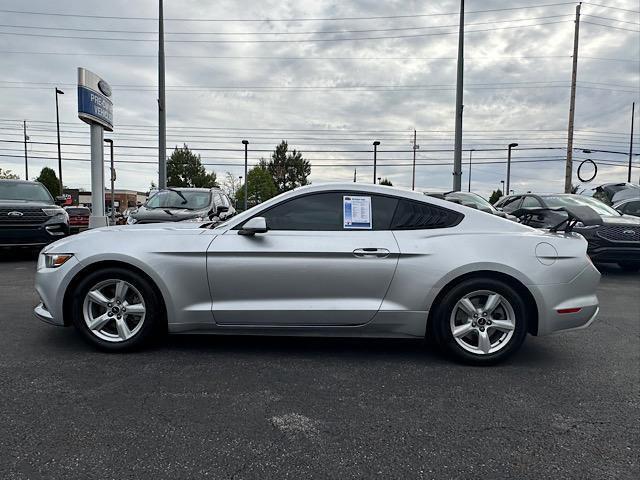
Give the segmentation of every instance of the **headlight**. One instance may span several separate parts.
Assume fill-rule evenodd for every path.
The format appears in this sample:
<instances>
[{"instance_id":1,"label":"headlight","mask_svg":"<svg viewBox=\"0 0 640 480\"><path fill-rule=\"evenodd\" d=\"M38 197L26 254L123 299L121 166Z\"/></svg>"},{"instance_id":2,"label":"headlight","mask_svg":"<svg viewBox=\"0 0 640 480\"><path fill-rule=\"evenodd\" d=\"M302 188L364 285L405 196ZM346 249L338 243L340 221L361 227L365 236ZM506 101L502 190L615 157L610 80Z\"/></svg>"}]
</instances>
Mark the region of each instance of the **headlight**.
<instances>
[{"instance_id":1,"label":"headlight","mask_svg":"<svg viewBox=\"0 0 640 480\"><path fill-rule=\"evenodd\" d=\"M44 267L49 268L57 268L61 266L69 260L73 255L71 254L50 254L46 253L41 256L44 257Z\"/></svg>"},{"instance_id":2,"label":"headlight","mask_svg":"<svg viewBox=\"0 0 640 480\"><path fill-rule=\"evenodd\" d=\"M137 221L133 216L129 215L127 218L127 224L131 225L136 223Z\"/></svg>"},{"instance_id":3,"label":"headlight","mask_svg":"<svg viewBox=\"0 0 640 480\"><path fill-rule=\"evenodd\" d=\"M579 228L593 230L591 229L596 229L600 226L598 225L593 225L585 226L582 222L578 221L575 225L575 227Z\"/></svg>"},{"instance_id":4,"label":"headlight","mask_svg":"<svg viewBox=\"0 0 640 480\"><path fill-rule=\"evenodd\" d=\"M51 207L49 208L44 208L42 209L45 214L49 216L64 215L66 212L63 208L59 207Z\"/></svg>"}]
</instances>

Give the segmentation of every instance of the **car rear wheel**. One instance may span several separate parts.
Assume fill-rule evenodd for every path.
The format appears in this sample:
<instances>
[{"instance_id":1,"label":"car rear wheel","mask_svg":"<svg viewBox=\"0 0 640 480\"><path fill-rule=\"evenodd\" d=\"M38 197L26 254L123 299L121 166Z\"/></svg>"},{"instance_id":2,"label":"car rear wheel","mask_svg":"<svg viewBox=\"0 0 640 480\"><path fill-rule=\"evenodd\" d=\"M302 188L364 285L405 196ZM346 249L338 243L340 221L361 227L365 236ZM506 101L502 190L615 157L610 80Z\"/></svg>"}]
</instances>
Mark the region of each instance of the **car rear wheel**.
<instances>
[{"instance_id":1,"label":"car rear wheel","mask_svg":"<svg viewBox=\"0 0 640 480\"><path fill-rule=\"evenodd\" d=\"M72 321L83 337L93 345L106 351L119 351L135 349L149 342L162 324L163 310L157 293L149 281L140 274L121 268L109 268L93 272L83 279L75 290L72 300Z\"/></svg>"},{"instance_id":2,"label":"car rear wheel","mask_svg":"<svg viewBox=\"0 0 640 480\"><path fill-rule=\"evenodd\" d=\"M447 353L464 362L483 365L492 364L502 361L518 350L526 337L528 316L526 305L519 293L506 283L499 280L491 279L473 278L460 283L447 292L437 306L433 320L434 324L431 330L438 345Z\"/></svg>"},{"instance_id":3,"label":"car rear wheel","mask_svg":"<svg viewBox=\"0 0 640 480\"><path fill-rule=\"evenodd\" d=\"M619 263L619 267L620 266L622 270L629 272L634 272L640 270L640 262L637 262L631 261L629 262L625 262Z\"/></svg>"}]
</instances>

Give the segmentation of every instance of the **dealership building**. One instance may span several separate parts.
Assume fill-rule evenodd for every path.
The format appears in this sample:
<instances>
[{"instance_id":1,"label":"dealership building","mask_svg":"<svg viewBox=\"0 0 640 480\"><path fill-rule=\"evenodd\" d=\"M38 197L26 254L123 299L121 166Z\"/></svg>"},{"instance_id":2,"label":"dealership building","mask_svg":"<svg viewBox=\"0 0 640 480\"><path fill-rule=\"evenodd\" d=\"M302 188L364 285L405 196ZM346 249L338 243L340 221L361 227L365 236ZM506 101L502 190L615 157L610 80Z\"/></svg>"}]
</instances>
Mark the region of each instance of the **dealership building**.
<instances>
[{"instance_id":1,"label":"dealership building","mask_svg":"<svg viewBox=\"0 0 640 480\"><path fill-rule=\"evenodd\" d=\"M132 190L115 189L114 192L114 203L116 211L121 212L128 208L136 206L143 203L147 200L148 196L147 192L140 192ZM92 204L90 191L81 191L77 189L65 189L64 193L68 198L67 203L70 205L78 205L90 207ZM111 209L111 194L110 190L105 190L105 208Z\"/></svg>"}]
</instances>

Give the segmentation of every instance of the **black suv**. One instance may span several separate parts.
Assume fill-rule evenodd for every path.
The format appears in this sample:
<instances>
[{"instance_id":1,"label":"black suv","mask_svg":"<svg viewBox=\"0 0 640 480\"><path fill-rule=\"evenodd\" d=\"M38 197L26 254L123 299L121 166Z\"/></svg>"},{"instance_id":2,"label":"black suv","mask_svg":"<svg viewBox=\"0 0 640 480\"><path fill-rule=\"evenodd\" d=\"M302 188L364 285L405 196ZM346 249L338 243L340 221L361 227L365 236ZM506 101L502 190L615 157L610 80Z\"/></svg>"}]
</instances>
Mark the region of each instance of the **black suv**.
<instances>
[{"instance_id":1,"label":"black suv","mask_svg":"<svg viewBox=\"0 0 640 480\"><path fill-rule=\"evenodd\" d=\"M540 213L528 214L527 224L536 228L549 228L562 222L567 216L565 212L550 210L545 212L539 209L556 209L568 206L589 206L602 218L602 225L585 226L578 223L572 230L583 235L588 242L588 254L594 262L607 262L616 263L625 270L634 271L640 269L640 218L621 214L617 211L597 199L580 195L566 194L524 194L522 195L513 195L502 198L494 205L507 213L514 213L521 216L527 210Z\"/></svg>"},{"instance_id":2,"label":"black suv","mask_svg":"<svg viewBox=\"0 0 640 480\"><path fill-rule=\"evenodd\" d=\"M236 212L226 194L217 188L168 188L158 191L149 198L146 203L130 213L127 219L127 224L187 221L200 222L223 221L233 216Z\"/></svg>"},{"instance_id":3,"label":"black suv","mask_svg":"<svg viewBox=\"0 0 640 480\"><path fill-rule=\"evenodd\" d=\"M40 182L1 179L0 184L0 247L42 247L69 234L69 218L64 209L57 205L47 189Z\"/></svg>"}]
</instances>

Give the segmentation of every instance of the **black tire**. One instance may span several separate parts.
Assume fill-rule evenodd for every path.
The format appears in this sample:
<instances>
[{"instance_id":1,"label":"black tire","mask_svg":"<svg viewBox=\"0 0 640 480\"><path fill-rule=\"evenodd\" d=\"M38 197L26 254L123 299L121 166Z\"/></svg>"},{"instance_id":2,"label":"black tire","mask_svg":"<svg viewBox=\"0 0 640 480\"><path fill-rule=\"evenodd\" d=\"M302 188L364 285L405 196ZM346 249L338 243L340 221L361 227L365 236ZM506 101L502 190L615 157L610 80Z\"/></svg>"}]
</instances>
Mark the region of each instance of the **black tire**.
<instances>
[{"instance_id":1,"label":"black tire","mask_svg":"<svg viewBox=\"0 0 640 480\"><path fill-rule=\"evenodd\" d=\"M154 339L158 338L159 334L166 330L165 314L162 301L151 282L146 278L138 273L124 268L114 267L104 268L89 274L81 280L74 290L71 300L71 313L72 321L78 332L87 342L101 350L111 352L118 352L136 350L151 343ZM114 279L119 280L124 280L136 288L144 300L146 312L142 325L137 333L126 340L114 342L100 338L90 330L85 321L83 311L85 298L90 290L101 282Z\"/></svg>"},{"instance_id":2,"label":"black tire","mask_svg":"<svg viewBox=\"0 0 640 480\"><path fill-rule=\"evenodd\" d=\"M434 314L431 319L432 325L427 331L433 335L435 342L444 353L463 363L477 365L491 365L503 361L516 352L521 346L527 334L530 315L524 302L519 293L505 282L489 278L472 278L463 281L450 289L433 308L435 308ZM505 298L510 304L515 314L515 326L512 337L497 351L485 354L478 354L466 350L455 341L450 324L451 316L458 301L471 292L487 290L497 293Z\"/></svg>"},{"instance_id":3,"label":"black tire","mask_svg":"<svg viewBox=\"0 0 640 480\"><path fill-rule=\"evenodd\" d=\"M630 261L628 262L624 262L618 263L618 264L623 271L628 272L635 272L639 270L640 270L640 262Z\"/></svg>"}]
</instances>

